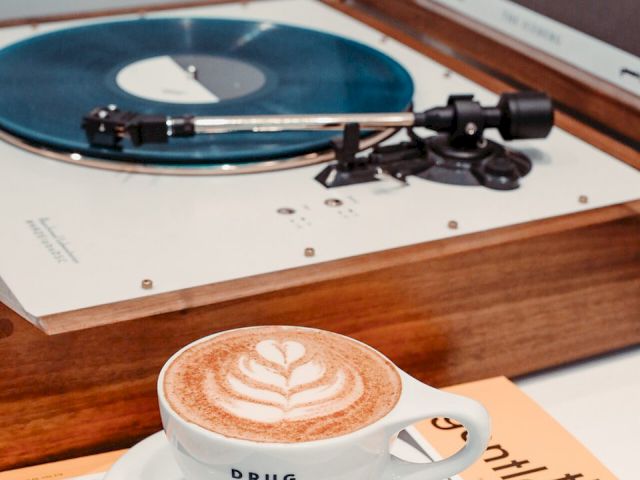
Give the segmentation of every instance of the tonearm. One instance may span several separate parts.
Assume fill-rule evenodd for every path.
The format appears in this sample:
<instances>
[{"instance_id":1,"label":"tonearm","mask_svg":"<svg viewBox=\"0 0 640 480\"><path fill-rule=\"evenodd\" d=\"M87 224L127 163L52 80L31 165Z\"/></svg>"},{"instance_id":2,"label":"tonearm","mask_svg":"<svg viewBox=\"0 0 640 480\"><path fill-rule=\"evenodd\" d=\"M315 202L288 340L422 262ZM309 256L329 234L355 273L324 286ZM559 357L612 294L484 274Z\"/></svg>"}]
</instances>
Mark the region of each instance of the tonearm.
<instances>
[{"instance_id":1,"label":"tonearm","mask_svg":"<svg viewBox=\"0 0 640 480\"><path fill-rule=\"evenodd\" d=\"M484 130L496 127L504 140L545 138L553 126L554 112L551 99L542 92L516 92L502 94L497 104L491 107L484 107L474 100L472 95L450 95L446 106L435 107L421 112L306 114L238 116L175 116L149 115L120 110L116 105L95 108L83 118L82 124L91 145L107 149L120 149L122 140L128 138L135 147L148 143L167 143L171 138L245 131L256 132L272 132L296 130L342 130L342 138L334 142L337 162L327 167L332 171L321 173L317 179L328 187L376 180L381 172L403 181L407 175L414 175L440 182L460 184L479 184L496 189L512 189L518 187L518 179L528 173L531 167L530 161L521 153L511 151L483 136ZM359 139L362 131L408 128L411 141L395 145L378 147L365 158L358 157ZM420 137L414 128L425 128L439 133L430 137Z\"/></svg>"}]
</instances>

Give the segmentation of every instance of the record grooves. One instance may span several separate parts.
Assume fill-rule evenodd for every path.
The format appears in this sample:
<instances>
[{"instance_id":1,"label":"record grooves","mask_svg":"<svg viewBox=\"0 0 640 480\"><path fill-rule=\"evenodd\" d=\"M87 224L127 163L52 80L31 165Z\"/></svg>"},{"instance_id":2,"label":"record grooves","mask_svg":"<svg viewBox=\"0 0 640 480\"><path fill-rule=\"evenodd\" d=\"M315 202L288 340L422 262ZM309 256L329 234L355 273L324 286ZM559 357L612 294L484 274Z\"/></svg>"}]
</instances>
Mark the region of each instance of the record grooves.
<instances>
[{"instance_id":1,"label":"record grooves","mask_svg":"<svg viewBox=\"0 0 640 480\"><path fill-rule=\"evenodd\" d=\"M83 115L96 105L115 103L121 108L149 114L242 115L342 112L392 112L408 109L413 95L413 85L410 76L397 62L368 46L340 37L312 30L263 22L211 19L177 19L167 18L100 23L56 31L19 42L0 51L0 81L4 89L0 102L0 126L6 133L4 137L29 149L43 147L53 156L76 155L110 160L104 163L129 165L133 162L160 168L186 167L237 166L264 162L272 165L291 157L310 160L329 147L336 132L310 131L266 133L233 133L217 136L177 139L170 145L146 145L136 148L126 142L117 152L88 144L80 124Z\"/></svg>"}]
</instances>

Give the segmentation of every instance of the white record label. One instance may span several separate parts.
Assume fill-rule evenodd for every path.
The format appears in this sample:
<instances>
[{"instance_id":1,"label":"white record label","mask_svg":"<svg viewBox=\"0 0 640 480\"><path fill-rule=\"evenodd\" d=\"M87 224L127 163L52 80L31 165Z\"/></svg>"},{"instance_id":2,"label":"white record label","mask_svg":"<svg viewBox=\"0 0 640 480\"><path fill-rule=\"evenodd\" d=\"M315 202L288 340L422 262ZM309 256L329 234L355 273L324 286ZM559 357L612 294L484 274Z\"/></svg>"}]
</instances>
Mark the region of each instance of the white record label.
<instances>
[{"instance_id":1,"label":"white record label","mask_svg":"<svg viewBox=\"0 0 640 480\"><path fill-rule=\"evenodd\" d=\"M225 57L205 55L168 55L144 59L130 64L119 71L116 77L116 84L129 94L148 100L170 103L187 104L217 103L221 101L248 95L261 88L266 83L266 77L260 69L245 62Z\"/></svg>"}]
</instances>

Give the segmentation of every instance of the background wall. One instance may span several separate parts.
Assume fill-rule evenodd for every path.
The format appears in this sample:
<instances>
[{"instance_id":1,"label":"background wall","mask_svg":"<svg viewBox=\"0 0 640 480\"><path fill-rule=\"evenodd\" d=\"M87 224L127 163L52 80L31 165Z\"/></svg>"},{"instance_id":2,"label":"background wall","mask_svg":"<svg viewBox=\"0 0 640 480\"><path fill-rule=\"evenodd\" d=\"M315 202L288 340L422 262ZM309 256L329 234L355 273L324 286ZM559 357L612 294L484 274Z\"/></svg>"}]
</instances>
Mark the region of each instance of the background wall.
<instances>
[{"instance_id":1,"label":"background wall","mask_svg":"<svg viewBox=\"0 0 640 480\"><path fill-rule=\"evenodd\" d=\"M640 0L511 0L517 3L586 33L640 57Z\"/></svg>"},{"instance_id":2,"label":"background wall","mask_svg":"<svg viewBox=\"0 0 640 480\"><path fill-rule=\"evenodd\" d=\"M23 0L18 2L8 1L0 1L0 19L5 20L16 18L22 18L38 16L66 14L68 13L93 11L131 7L142 7L148 5L154 5L184 3L188 3L189 0L54 0Z\"/></svg>"}]
</instances>

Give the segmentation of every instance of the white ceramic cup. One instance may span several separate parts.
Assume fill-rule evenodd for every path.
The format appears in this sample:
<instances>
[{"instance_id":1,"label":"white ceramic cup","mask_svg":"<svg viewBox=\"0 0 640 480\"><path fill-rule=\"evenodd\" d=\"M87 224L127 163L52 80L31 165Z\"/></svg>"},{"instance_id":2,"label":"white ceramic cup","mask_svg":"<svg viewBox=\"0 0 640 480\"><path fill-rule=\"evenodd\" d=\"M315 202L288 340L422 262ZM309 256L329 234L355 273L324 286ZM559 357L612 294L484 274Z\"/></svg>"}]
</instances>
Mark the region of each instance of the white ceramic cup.
<instances>
[{"instance_id":1,"label":"white ceramic cup","mask_svg":"<svg viewBox=\"0 0 640 480\"><path fill-rule=\"evenodd\" d=\"M186 346L171 357L162 368L157 385L160 410L163 426L175 457L187 480L432 480L442 480L462 471L483 454L490 435L490 418L482 405L473 400L438 390L418 381L396 367L402 383L402 390L398 402L384 417L365 427L344 435L326 439L294 443L269 443L230 438L205 429L180 417L170 406L164 394L164 376L168 367L177 356L194 345L212 338L218 333L201 339ZM424 418L449 417L463 424L469 433L464 448L452 456L437 462L428 464L409 463L391 455L390 447L398 432Z\"/></svg>"}]
</instances>

